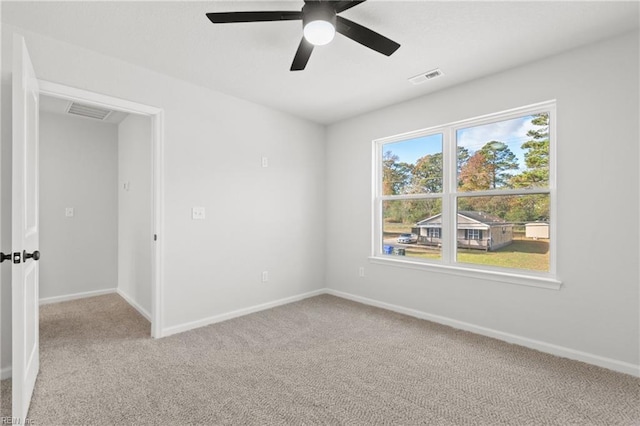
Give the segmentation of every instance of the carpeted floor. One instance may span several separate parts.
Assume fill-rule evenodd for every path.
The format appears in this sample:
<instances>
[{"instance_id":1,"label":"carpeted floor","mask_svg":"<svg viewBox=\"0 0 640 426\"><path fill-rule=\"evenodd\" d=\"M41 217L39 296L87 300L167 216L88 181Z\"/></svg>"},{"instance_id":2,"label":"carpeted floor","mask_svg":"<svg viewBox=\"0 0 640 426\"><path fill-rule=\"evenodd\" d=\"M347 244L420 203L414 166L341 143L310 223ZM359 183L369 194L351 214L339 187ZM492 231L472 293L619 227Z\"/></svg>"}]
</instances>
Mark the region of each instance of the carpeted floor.
<instances>
[{"instance_id":1,"label":"carpeted floor","mask_svg":"<svg viewBox=\"0 0 640 426\"><path fill-rule=\"evenodd\" d=\"M0 424L2 424L1 420L7 418L11 416L11 379L0 381Z\"/></svg>"},{"instance_id":2,"label":"carpeted floor","mask_svg":"<svg viewBox=\"0 0 640 426\"><path fill-rule=\"evenodd\" d=\"M149 339L150 324L117 295L108 295L41 307L41 369L28 417L38 425L104 425L125 424L148 425L290 424L357 425L390 424L409 425L640 425L640 379L424 321L324 295L158 340ZM7 398L8 381L2 383L3 399Z\"/></svg>"}]
</instances>

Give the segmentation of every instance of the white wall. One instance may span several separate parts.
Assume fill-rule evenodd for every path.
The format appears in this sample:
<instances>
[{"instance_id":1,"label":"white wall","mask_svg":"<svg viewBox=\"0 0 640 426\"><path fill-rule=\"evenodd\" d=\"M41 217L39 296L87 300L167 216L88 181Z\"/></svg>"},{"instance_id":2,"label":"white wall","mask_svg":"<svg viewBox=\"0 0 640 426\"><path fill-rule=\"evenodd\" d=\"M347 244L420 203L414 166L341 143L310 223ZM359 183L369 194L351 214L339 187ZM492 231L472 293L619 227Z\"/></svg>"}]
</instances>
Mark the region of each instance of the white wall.
<instances>
[{"instance_id":1,"label":"white wall","mask_svg":"<svg viewBox=\"0 0 640 426\"><path fill-rule=\"evenodd\" d=\"M24 33L38 78L163 108L165 112L165 232L158 237L164 242L164 328L173 327L324 288L324 127L296 117L194 85L81 48L3 25L2 30L2 83L8 85L13 31ZM4 176L11 176L6 154L11 138L10 92L4 85L2 93L2 217L4 223L10 216L9 204L10 190ZM205 206L207 219L198 222L191 219L192 206ZM3 294L3 326L11 319ZM260 279L263 270L269 270L270 280L263 284ZM269 156L269 168L261 168L261 156ZM3 335L3 352L10 344L10 337ZM2 235L5 241L10 234L4 226ZM3 288L9 282L3 274ZM7 365L8 358L5 354L1 361Z\"/></svg>"},{"instance_id":2,"label":"white wall","mask_svg":"<svg viewBox=\"0 0 640 426\"><path fill-rule=\"evenodd\" d=\"M152 219L152 174L151 151L152 125L151 118L137 115L130 115L118 125L118 286L118 292L149 317L151 312L151 287ZM123 186L128 183L128 190Z\"/></svg>"},{"instance_id":3,"label":"white wall","mask_svg":"<svg viewBox=\"0 0 640 426\"><path fill-rule=\"evenodd\" d=\"M118 129L116 125L62 114L40 112L40 250L42 254L40 262L40 300L83 293L117 288L118 214L117 174L118 158ZM74 217L66 217L65 208L74 208Z\"/></svg>"},{"instance_id":4,"label":"white wall","mask_svg":"<svg viewBox=\"0 0 640 426\"><path fill-rule=\"evenodd\" d=\"M327 164L327 286L336 290L494 330L608 359L627 367L640 364L639 293L638 259L639 255L638 201L639 79L638 32L533 63L339 123L328 127ZM564 284L560 291L543 289L369 263L371 222L371 170L372 140L409 131L518 107L557 98L558 218L558 274ZM358 278L358 268L366 266L366 278Z\"/></svg>"}]
</instances>

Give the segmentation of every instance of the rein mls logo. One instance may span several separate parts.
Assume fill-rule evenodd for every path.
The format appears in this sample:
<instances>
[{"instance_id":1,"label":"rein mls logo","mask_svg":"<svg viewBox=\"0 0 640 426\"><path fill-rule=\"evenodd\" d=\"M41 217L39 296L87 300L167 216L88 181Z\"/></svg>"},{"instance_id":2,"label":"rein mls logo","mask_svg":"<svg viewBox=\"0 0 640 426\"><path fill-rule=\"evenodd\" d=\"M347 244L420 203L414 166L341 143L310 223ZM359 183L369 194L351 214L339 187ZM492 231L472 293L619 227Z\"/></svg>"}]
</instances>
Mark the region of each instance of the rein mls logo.
<instances>
[{"instance_id":1,"label":"rein mls logo","mask_svg":"<svg viewBox=\"0 0 640 426\"><path fill-rule=\"evenodd\" d=\"M36 424L34 420L28 418L24 419L24 421L23 422L21 418L7 417L1 417L0 420L0 425L34 425Z\"/></svg>"}]
</instances>

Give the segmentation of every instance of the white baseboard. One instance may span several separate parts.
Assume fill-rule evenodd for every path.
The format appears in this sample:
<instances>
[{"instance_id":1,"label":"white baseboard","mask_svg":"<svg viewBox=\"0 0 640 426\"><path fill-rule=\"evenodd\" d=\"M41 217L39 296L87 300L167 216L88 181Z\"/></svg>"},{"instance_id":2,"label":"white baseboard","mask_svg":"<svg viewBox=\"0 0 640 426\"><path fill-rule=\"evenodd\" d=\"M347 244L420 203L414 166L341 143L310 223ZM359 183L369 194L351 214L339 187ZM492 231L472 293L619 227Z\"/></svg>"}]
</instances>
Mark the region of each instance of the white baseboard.
<instances>
[{"instance_id":1,"label":"white baseboard","mask_svg":"<svg viewBox=\"0 0 640 426\"><path fill-rule=\"evenodd\" d=\"M12 367L10 366L8 367L7 367L0 369L0 380L4 380L12 377Z\"/></svg>"},{"instance_id":2,"label":"white baseboard","mask_svg":"<svg viewBox=\"0 0 640 426\"><path fill-rule=\"evenodd\" d=\"M151 322L151 315L141 306L136 302L126 293L120 289L118 287L117 291L117 295L118 294L130 305L135 309L145 318L150 322Z\"/></svg>"},{"instance_id":3,"label":"white baseboard","mask_svg":"<svg viewBox=\"0 0 640 426\"><path fill-rule=\"evenodd\" d=\"M201 327L220 322L239 317L264 310L291 303L326 293L326 289L321 289L313 291L265 303L217 315L199 320L165 328L162 330L162 337L168 336Z\"/></svg>"},{"instance_id":4,"label":"white baseboard","mask_svg":"<svg viewBox=\"0 0 640 426\"><path fill-rule=\"evenodd\" d=\"M108 294L116 293L116 289L114 288L112 289L108 289L77 293L67 295L44 298L42 298L38 301L40 305L56 303L78 299L97 296Z\"/></svg>"},{"instance_id":5,"label":"white baseboard","mask_svg":"<svg viewBox=\"0 0 640 426\"><path fill-rule=\"evenodd\" d=\"M361 303L450 326L459 329L494 338L554 355L587 363L634 376L640 377L640 365L633 364L581 351L488 328L442 316L433 314L331 289L326 288L270 302L217 315L199 320L165 328L162 331L162 337L168 336L223 321L294 302L322 294L328 294ZM152 321L149 313L136 303L126 294L120 290L114 289L108 289L74 294L63 296L40 299L40 304L54 303L112 293L117 293L149 321ZM11 377L11 366L0 370L0 379Z\"/></svg>"},{"instance_id":6,"label":"white baseboard","mask_svg":"<svg viewBox=\"0 0 640 426\"><path fill-rule=\"evenodd\" d=\"M640 377L640 366L625 362L588 353L516 335L437 315L431 314L417 310L387 303L331 289L325 289L325 293L353 301L423 319L455 328L494 338L554 355L587 363L634 376Z\"/></svg>"}]
</instances>

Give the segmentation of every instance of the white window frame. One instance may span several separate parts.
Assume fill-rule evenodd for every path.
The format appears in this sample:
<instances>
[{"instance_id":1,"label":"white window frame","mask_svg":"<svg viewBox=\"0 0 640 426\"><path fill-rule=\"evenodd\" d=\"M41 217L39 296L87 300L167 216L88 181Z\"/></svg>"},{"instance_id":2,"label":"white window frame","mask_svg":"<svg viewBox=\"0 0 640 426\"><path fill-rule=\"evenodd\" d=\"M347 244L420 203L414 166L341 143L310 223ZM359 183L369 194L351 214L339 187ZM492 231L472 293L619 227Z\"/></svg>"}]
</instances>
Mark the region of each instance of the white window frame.
<instances>
[{"instance_id":1,"label":"white window frame","mask_svg":"<svg viewBox=\"0 0 640 426\"><path fill-rule=\"evenodd\" d=\"M555 100L551 100L443 125L373 140L372 231L370 262L405 268L433 271L443 273L557 290L560 289L562 283L557 275L556 266L557 226L556 183L556 148L557 140L556 127L557 117ZM458 197L482 196L531 195L534 194L548 194L550 198L550 219L549 272L544 272L462 263L456 261L457 250L456 207ZM457 157L456 132L461 129L517 118L543 112L549 112L549 183L547 188L513 189L498 189L469 192L459 192L457 186ZM384 255L382 251L382 238L383 230L382 209L383 201L411 199L437 199L442 198L442 217L441 237L443 241L440 260L421 259ZM443 192L405 195L382 195L382 165L383 145L441 133L443 137Z\"/></svg>"},{"instance_id":2,"label":"white window frame","mask_svg":"<svg viewBox=\"0 0 640 426\"><path fill-rule=\"evenodd\" d=\"M481 240L481 235L480 237L481 231L480 229L466 229L466 239L469 240ZM473 236L472 234L473 232Z\"/></svg>"}]
</instances>

